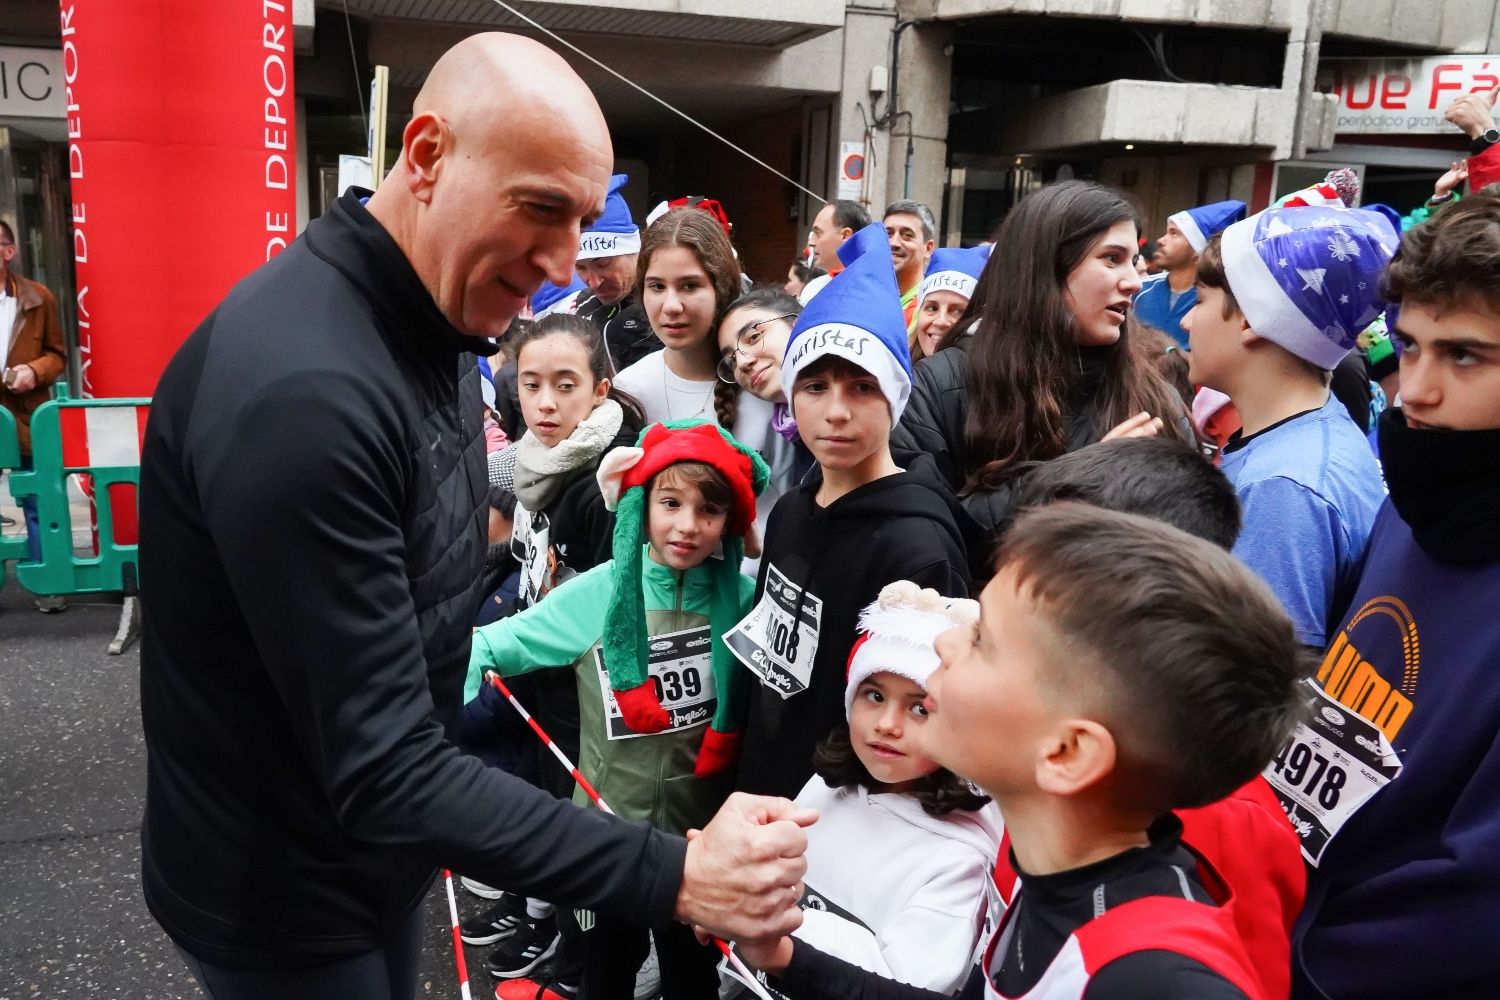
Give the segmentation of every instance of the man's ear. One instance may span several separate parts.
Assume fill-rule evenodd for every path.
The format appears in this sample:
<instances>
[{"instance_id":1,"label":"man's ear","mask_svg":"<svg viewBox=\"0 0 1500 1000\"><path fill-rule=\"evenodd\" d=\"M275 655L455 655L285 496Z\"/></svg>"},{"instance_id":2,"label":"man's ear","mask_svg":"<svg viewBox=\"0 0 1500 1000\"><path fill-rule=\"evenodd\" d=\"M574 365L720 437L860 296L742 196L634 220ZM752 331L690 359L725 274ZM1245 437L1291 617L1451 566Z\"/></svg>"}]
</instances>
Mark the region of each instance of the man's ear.
<instances>
[{"instance_id":1,"label":"man's ear","mask_svg":"<svg viewBox=\"0 0 1500 1000\"><path fill-rule=\"evenodd\" d=\"M441 170L444 157L450 152L453 139L451 130L445 120L434 112L425 112L413 116L403 132L403 156L406 161L406 182L413 196L422 203L430 202L432 189Z\"/></svg>"},{"instance_id":2,"label":"man's ear","mask_svg":"<svg viewBox=\"0 0 1500 1000\"><path fill-rule=\"evenodd\" d=\"M1117 756L1116 744L1110 731L1101 724L1092 720L1075 718L1061 720L1056 731L1036 761L1036 781L1041 791L1058 796L1072 796L1084 791L1106 778L1115 768Z\"/></svg>"}]
</instances>

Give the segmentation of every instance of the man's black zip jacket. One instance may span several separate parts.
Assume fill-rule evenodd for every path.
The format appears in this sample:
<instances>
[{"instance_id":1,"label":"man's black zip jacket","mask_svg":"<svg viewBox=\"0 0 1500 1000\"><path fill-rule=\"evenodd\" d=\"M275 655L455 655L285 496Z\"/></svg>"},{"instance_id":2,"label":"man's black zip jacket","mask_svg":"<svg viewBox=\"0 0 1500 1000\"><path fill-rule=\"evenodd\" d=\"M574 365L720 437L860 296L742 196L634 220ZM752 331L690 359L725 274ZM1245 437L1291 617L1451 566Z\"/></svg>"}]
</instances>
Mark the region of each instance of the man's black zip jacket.
<instances>
[{"instance_id":1,"label":"man's black zip jacket","mask_svg":"<svg viewBox=\"0 0 1500 1000\"><path fill-rule=\"evenodd\" d=\"M682 841L572 806L458 751L453 744L486 550L485 456L478 377L471 352L493 349L448 324L401 251L351 190L286 251L239 283L175 354L154 397L141 468L141 569L146 607L141 676L148 782L143 834L144 890L151 912L184 949L209 962L244 967L310 964L377 948L420 901L439 865L524 893L654 923L670 920L686 854Z\"/></svg>"}]
</instances>

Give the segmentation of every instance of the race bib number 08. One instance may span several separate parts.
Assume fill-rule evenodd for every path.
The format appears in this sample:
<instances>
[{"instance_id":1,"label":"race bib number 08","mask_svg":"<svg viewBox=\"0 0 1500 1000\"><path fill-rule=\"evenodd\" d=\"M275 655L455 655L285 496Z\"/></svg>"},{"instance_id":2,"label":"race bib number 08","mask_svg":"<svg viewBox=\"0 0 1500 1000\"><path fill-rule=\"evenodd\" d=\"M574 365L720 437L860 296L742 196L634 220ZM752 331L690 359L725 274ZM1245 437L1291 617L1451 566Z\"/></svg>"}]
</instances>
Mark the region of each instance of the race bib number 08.
<instances>
[{"instance_id":1,"label":"race bib number 08","mask_svg":"<svg viewBox=\"0 0 1500 1000\"><path fill-rule=\"evenodd\" d=\"M1305 681L1316 695L1308 721L1300 724L1264 772L1301 840L1303 856L1315 868L1333 839L1359 808L1399 775L1403 767L1383 731L1325 693L1311 680Z\"/></svg>"},{"instance_id":2,"label":"race bib number 08","mask_svg":"<svg viewBox=\"0 0 1500 1000\"><path fill-rule=\"evenodd\" d=\"M711 720L717 706L717 692L711 664L711 632L708 626L650 637L647 643L649 660L648 675L658 699L670 719L664 734L704 724ZM604 703L606 734L610 741L658 734L645 734L634 731L625 723L611 688L601 648L595 646L594 656Z\"/></svg>"},{"instance_id":3,"label":"race bib number 08","mask_svg":"<svg viewBox=\"0 0 1500 1000\"><path fill-rule=\"evenodd\" d=\"M786 699L807 689L817 649L822 605L821 599L794 587L774 565L768 567L765 590L760 601L748 616L725 634L726 646L767 686Z\"/></svg>"}]
</instances>

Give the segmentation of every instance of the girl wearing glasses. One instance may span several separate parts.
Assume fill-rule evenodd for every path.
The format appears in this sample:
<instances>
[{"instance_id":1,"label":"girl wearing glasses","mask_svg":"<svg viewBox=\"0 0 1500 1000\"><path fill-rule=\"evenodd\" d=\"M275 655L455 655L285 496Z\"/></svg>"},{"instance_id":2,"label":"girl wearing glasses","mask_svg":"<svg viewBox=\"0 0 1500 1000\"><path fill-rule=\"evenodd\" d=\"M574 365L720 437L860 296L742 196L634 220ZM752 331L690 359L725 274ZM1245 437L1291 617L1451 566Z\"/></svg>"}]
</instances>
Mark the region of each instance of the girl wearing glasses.
<instances>
[{"instance_id":1,"label":"girl wearing glasses","mask_svg":"<svg viewBox=\"0 0 1500 1000\"><path fill-rule=\"evenodd\" d=\"M744 393L772 405L770 427L791 447L793 454L793 482L799 482L816 461L801 440L782 389L781 366L792 327L802 308L796 297L778 289L768 287L755 289L735 300L718 326L718 344L721 355L718 371L720 383L715 395L715 405L721 421L734 419L735 407Z\"/></svg>"}]
</instances>

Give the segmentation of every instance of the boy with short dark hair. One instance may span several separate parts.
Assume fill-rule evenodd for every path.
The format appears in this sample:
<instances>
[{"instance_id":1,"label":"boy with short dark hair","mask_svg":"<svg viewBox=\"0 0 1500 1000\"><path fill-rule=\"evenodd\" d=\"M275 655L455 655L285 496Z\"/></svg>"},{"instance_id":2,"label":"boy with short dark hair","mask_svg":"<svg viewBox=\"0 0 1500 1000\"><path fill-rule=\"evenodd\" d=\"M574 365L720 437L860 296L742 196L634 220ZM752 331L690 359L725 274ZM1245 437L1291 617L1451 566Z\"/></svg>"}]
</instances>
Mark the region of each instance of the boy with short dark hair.
<instances>
[{"instance_id":1,"label":"boy with short dark hair","mask_svg":"<svg viewBox=\"0 0 1500 1000\"><path fill-rule=\"evenodd\" d=\"M968 596L968 571L956 503L928 455L903 456L898 467L888 440L911 392L911 362L894 273L883 230L873 223L852 236L838 251L847 268L804 309L792 330L780 376L801 438L818 463L799 486L776 503L769 520L752 613L725 637L728 646L760 681L751 701L737 787L756 793L794 797L812 774L814 748L845 716L845 668L860 611L878 596L883 585L905 579L952 597Z\"/></svg>"},{"instance_id":2,"label":"boy with short dark hair","mask_svg":"<svg viewBox=\"0 0 1500 1000\"><path fill-rule=\"evenodd\" d=\"M1238 936L1232 900L1210 864L1184 847L1175 811L1216 802L1251 780L1272 756L1299 718L1303 654L1286 615L1264 584L1223 549L1158 521L1072 503L1060 503L1022 514L1000 548L996 573L981 597L981 619L973 629L948 631L936 641L942 664L928 681L927 719L916 732L920 752L991 793L1005 818L1011 850L1001 892L1015 894L962 998L1256 998L1268 995ZM914 998L932 995L871 976L800 944L783 942L746 948L747 957L781 977L777 988L795 998Z\"/></svg>"},{"instance_id":3,"label":"boy with short dark hair","mask_svg":"<svg viewBox=\"0 0 1500 1000\"><path fill-rule=\"evenodd\" d=\"M1494 946L1500 911L1500 695L1495 673L1500 655L1500 439L1500 196L1484 193L1448 208L1406 234L1384 278L1383 292L1400 310L1391 332L1400 354L1400 406L1381 414L1377 435L1390 497L1379 512L1349 609L1315 678L1319 706L1267 772L1301 834L1310 866L1308 900L1294 935L1294 996L1375 998L1493 996L1500 977L1500 952Z\"/></svg>"},{"instance_id":4,"label":"boy with short dark hair","mask_svg":"<svg viewBox=\"0 0 1500 1000\"><path fill-rule=\"evenodd\" d=\"M1377 280L1396 243L1389 221L1374 212L1323 206L1272 209L1230 226L1206 245L1198 263L1199 300L1182 322L1190 339L1189 365L1193 382L1228 394L1242 419L1242 427L1224 446L1221 467L1233 484L1243 509L1243 528L1234 552L1268 583L1290 614L1303 644L1323 648L1334 609L1353 581L1376 512L1384 497L1379 467L1365 439L1342 404L1329 391L1329 373L1352 350L1357 336L1380 313Z\"/></svg>"}]
</instances>

